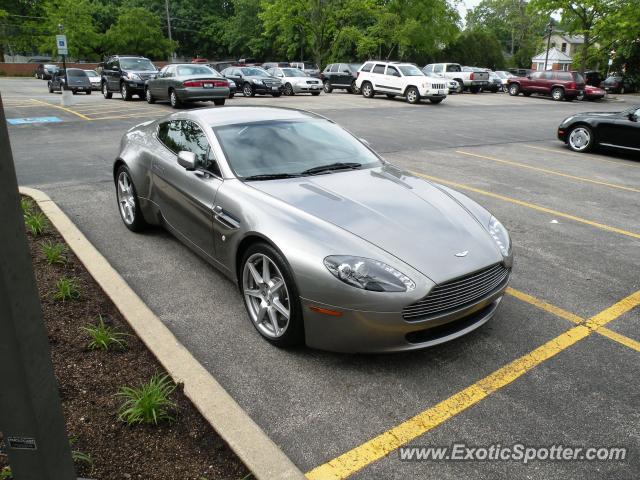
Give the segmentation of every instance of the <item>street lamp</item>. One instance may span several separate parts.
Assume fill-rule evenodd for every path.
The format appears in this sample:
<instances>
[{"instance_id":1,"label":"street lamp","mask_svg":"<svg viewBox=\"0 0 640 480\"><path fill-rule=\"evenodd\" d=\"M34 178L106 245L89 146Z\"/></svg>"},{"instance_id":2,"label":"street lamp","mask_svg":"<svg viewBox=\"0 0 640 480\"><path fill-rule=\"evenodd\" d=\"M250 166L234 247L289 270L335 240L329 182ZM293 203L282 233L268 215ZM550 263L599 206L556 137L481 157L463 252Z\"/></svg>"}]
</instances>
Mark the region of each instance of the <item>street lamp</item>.
<instances>
[{"instance_id":1,"label":"street lamp","mask_svg":"<svg viewBox=\"0 0 640 480\"><path fill-rule=\"evenodd\" d=\"M551 36L553 32L553 26L551 22L547 25L547 33L548 37L546 53L544 67L544 71L548 70L547 69L547 66L549 54Z\"/></svg>"}]
</instances>

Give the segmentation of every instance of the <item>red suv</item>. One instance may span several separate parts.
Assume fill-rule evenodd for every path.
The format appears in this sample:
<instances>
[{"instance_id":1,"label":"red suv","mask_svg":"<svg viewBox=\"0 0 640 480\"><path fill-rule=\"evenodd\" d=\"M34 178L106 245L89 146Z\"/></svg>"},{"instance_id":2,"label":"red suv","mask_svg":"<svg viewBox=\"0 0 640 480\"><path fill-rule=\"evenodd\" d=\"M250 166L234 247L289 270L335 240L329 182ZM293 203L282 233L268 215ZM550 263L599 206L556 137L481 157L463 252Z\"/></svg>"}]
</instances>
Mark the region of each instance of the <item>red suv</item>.
<instances>
[{"instance_id":1,"label":"red suv","mask_svg":"<svg viewBox=\"0 0 640 480\"><path fill-rule=\"evenodd\" d=\"M550 95L554 100L559 101L564 99L573 100L584 91L585 85L584 79L578 72L556 71L536 71L526 77L515 77L508 79L508 90L510 95L515 96L522 92L524 96L528 96L534 93L546 95Z\"/></svg>"}]
</instances>

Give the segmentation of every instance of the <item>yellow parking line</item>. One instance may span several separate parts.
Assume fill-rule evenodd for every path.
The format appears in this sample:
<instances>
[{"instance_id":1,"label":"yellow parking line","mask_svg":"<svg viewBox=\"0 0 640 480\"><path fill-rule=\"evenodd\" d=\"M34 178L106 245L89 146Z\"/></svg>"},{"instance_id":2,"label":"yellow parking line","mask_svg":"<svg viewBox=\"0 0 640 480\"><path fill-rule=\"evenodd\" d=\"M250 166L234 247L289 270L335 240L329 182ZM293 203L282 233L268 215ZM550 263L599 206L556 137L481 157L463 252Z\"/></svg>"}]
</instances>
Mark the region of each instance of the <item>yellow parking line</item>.
<instances>
[{"instance_id":1,"label":"yellow parking line","mask_svg":"<svg viewBox=\"0 0 640 480\"><path fill-rule=\"evenodd\" d=\"M607 231L616 233L634 238L640 239L640 233L633 232L593 221L562 212L545 207L483 190L464 184L462 184L419 173L414 171L413 173L424 178L440 183L494 198L556 216L568 219L597 228Z\"/></svg>"},{"instance_id":2,"label":"yellow parking line","mask_svg":"<svg viewBox=\"0 0 640 480\"><path fill-rule=\"evenodd\" d=\"M85 115L97 115L111 113L131 114L143 112L152 112L157 111L153 109L141 110L132 110L112 109L104 110L84 111L80 112Z\"/></svg>"},{"instance_id":3,"label":"yellow parking line","mask_svg":"<svg viewBox=\"0 0 640 480\"><path fill-rule=\"evenodd\" d=\"M640 304L640 290L599 313L586 322L575 326L539 347L511 362L459 392L391 429L322 465L307 472L306 477L311 480L337 480L344 479L402 446L437 427L447 420L462 412L520 377L537 366L597 331L604 331L605 336L616 336L616 333L602 327ZM536 303L548 309L549 304L535 299ZM625 337L625 341L635 346L636 342ZM572 314L565 312L567 317L577 320ZM531 299L535 298L525 294L524 298Z\"/></svg>"},{"instance_id":4,"label":"yellow parking line","mask_svg":"<svg viewBox=\"0 0 640 480\"><path fill-rule=\"evenodd\" d=\"M37 102L41 104L46 105L53 108L59 109L77 116L85 120L86 120L90 121L91 119L82 114L68 108L56 105L46 102L35 99L31 99L32 101Z\"/></svg>"},{"instance_id":5,"label":"yellow parking line","mask_svg":"<svg viewBox=\"0 0 640 480\"><path fill-rule=\"evenodd\" d=\"M600 327L597 331L599 334L619 343L639 352L640 352L640 342L620 334L605 327Z\"/></svg>"},{"instance_id":6,"label":"yellow parking line","mask_svg":"<svg viewBox=\"0 0 640 480\"><path fill-rule=\"evenodd\" d=\"M527 148L550 152L555 153L559 153L568 156L579 158L582 160L586 159L600 161L613 164L625 166L640 167L640 165L635 163L609 160L596 156L582 153L582 154L564 150L560 149L556 149L540 147L536 146L523 144L523 146Z\"/></svg>"},{"instance_id":7,"label":"yellow parking line","mask_svg":"<svg viewBox=\"0 0 640 480\"><path fill-rule=\"evenodd\" d=\"M488 160L508 165L540 172L552 175L554 175L578 181L600 185L633 192L640 193L640 189L614 184L592 179L576 176L548 169L512 161L497 158L458 150L455 152L464 155Z\"/></svg>"},{"instance_id":8,"label":"yellow parking line","mask_svg":"<svg viewBox=\"0 0 640 480\"><path fill-rule=\"evenodd\" d=\"M112 119L131 118L135 118L140 117L142 118L146 116L159 116L166 115L166 113L164 112L156 112L158 113L152 112L154 113L144 113L134 114L122 115L102 117L95 117L90 120L103 120Z\"/></svg>"},{"instance_id":9,"label":"yellow parking line","mask_svg":"<svg viewBox=\"0 0 640 480\"><path fill-rule=\"evenodd\" d=\"M510 287L507 287L506 293L526 303L528 303L536 307L575 324L579 324L584 322L584 319L579 316L532 296L523 292Z\"/></svg>"}]
</instances>

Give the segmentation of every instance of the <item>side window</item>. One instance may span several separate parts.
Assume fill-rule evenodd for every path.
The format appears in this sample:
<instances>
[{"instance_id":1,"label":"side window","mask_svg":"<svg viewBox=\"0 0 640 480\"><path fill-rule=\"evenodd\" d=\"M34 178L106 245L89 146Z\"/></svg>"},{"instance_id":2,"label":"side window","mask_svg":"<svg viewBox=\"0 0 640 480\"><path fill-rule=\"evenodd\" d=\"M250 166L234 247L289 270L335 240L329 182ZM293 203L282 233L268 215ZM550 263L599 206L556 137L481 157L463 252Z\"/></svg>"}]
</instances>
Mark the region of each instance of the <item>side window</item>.
<instances>
[{"instance_id":1,"label":"side window","mask_svg":"<svg viewBox=\"0 0 640 480\"><path fill-rule=\"evenodd\" d=\"M549 80L553 79L553 75L552 72L543 72L541 75L541 79L548 80Z\"/></svg>"},{"instance_id":2,"label":"side window","mask_svg":"<svg viewBox=\"0 0 640 480\"><path fill-rule=\"evenodd\" d=\"M326 66L324 70L325 73L331 72L330 71L332 65L330 64Z\"/></svg>"},{"instance_id":3,"label":"side window","mask_svg":"<svg viewBox=\"0 0 640 480\"><path fill-rule=\"evenodd\" d=\"M365 63L361 70L363 72L370 72L372 67L373 67L373 63Z\"/></svg>"},{"instance_id":4,"label":"side window","mask_svg":"<svg viewBox=\"0 0 640 480\"><path fill-rule=\"evenodd\" d=\"M424 67L423 72L426 74L430 74L434 72L435 70L433 65L428 65Z\"/></svg>"},{"instance_id":5,"label":"side window","mask_svg":"<svg viewBox=\"0 0 640 480\"><path fill-rule=\"evenodd\" d=\"M385 65L377 64L376 64L374 68L372 73L380 74L384 74L385 70Z\"/></svg>"},{"instance_id":6,"label":"side window","mask_svg":"<svg viewBox=\"0 0 640 480\"><path fill-rule=\"evenodd\" d=\"M330 71L332 73L338 72L337 71L338 64L331 64L329 72Z\"/></svg>"},{"instance_id":7,"label":"side window","mask_svg":"<svg viewBox=\"0 0 640 480\"><path fill-rule=\"evenodd\" d=\"M536 72L531 75L531 79L534 80L541 79L542 77L543 72Z\"/></svg>"},{"instance_id":8,"label":"side window","mask_svg":"<svg viewBox=\"0 0 640 480\"><path fill-rule=\"evenodd\" d=\"M446 71L449 72L458 72L462 71L460 65L456 64L448 64L446 68Z\"/></svg>"},{"instance_id":9,"label":"side window","mask_svg":"<svg viewBox=\"0 0 640 480\"><path fill-rule=\"evenodd\" d=\"M396 77L400 77L400 73L395 67L389 66L387 68L387 75L395 76Z\"/></svg>"},{"instance_id":10,"label":"side window","mask_svg":"<svg viewBox=\"0 0 640 480\"><path fill-rule=\"evenodd\" d=\"M208 171L213 174L220 176L220 171L217 162L204 133L200 127L194 122L185 120L175 120L160 124L158 131L158 138L164 145L176 155L181 151L188 151L196 154L196 163L197 167Z\"/></svg>"}]
</instances>

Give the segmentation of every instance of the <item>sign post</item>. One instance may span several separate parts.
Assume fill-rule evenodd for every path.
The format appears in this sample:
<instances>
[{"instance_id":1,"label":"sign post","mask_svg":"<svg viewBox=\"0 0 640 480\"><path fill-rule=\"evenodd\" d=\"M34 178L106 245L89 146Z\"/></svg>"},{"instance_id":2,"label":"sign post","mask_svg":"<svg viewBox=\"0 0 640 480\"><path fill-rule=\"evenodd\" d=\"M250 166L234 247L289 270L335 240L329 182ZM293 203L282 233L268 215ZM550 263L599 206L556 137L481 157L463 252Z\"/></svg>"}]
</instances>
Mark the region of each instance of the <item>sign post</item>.
<instances>
[{"instance_id":1,"label":"sign post","mask_svg":"<svg viewBox=\"0 0 640 480\"><path fill-rule=\"evenodd\" d=\"M2 245L0 252L0 424L13 477L22 480L71 480L76 478L51 359L48 340L43 321L40 302L27 242L16 177L2 100L0 95L0 209Z\"/></svg>"},{"instance_id":2,"label":"sign post","mask_svg":"<svg viewBox=\"0 0 640 480\"><path fill-rule=\"evenodd\" d=\"M56 35L56 42L58 54L62 56L63 64L63 68L65 72L65 84L63 89L67 89L66 61L65 60L67 54L68 56L68 49L66 35L60 34L62 35Z\"/></svg>"}]
</instances>

